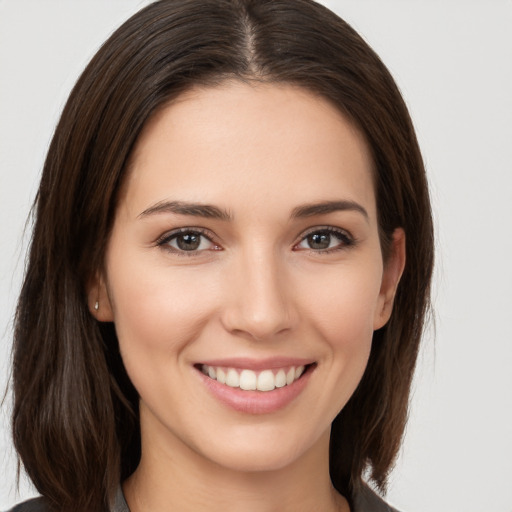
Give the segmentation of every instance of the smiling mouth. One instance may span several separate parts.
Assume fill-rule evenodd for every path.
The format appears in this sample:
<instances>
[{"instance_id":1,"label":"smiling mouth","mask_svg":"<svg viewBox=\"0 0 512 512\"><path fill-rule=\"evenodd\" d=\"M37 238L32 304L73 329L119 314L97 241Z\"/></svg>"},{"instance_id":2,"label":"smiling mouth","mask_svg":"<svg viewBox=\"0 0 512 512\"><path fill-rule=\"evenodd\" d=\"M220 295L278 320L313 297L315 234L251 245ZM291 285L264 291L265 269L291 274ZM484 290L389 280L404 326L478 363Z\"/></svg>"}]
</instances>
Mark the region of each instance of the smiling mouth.
<instances>
[{"instance_id":1,"label":"smiling mouth","mask_svg":"<svg viewBox=\"0 0 512 512\"><path fill-rule=\"evenodd\" d=\"M315 365L315 363L306 365L292 366L255 371L248 369L241 369L229 367L215 366L210 366L205 364L197 365L197 367L200 371L211 379L232 388L237 388L246 391L256 391L267 392L275 390L277 388L283 388L292 384L298 380Z\"/></svg>"}]
</instances>

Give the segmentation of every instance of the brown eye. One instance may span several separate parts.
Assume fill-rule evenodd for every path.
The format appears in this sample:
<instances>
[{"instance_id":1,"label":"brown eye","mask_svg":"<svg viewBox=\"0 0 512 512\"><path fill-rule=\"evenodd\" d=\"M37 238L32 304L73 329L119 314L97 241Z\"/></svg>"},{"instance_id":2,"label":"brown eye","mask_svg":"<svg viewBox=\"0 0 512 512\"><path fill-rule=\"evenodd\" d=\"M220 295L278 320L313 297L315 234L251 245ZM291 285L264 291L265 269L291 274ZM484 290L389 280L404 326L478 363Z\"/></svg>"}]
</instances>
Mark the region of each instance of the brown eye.
<instances>
[{"instance_id":1,"label":"brown eye","mask_svg":"<svg viewBox=\"0 0 512 512\"><path fill-rule=\"evenodd\" d=\"M211 239L206 235L199 231L186 229L182 229L177 232L171 233L164 236L158 243L158 245L175 253L198 253L207 250L220 250L219 246L213 243Z\"/></svg>"},{"instance_id":2,"label":"brown eye","mask_svg":"<svg viewBox=\"0 0 512 512\"><path fill-rule=\"evenodd\" d=\"M319 252L328 252L343 249L354 244L354 240L345 232L341 230L333 228L318 229L307 234L295 247L300 250L304 249Z\"/></svg>"},{"instance_id":3,"label":"brown eye","mask_svg":"<svg viewBox=\"0 0 512 512\"><path fill-rule=\"evenodd\" d=\"M306 237L307 243L309 248L317 250L328 249L331 243L331 237L330 233L323 233L314 233Z\"/></svg>"},{"instance_id":4,"label":"brown eye","mask_svg":"<svg viewBox=\"0 0 512 512\"><path fill-rule=\"evenodd\" d=\"M193 251L199 249L201 242L202 235L195 233L188 233L184 234L177 235L175 239L177 248L181 250L188 251Z\"/></svg>"}]
</instances>

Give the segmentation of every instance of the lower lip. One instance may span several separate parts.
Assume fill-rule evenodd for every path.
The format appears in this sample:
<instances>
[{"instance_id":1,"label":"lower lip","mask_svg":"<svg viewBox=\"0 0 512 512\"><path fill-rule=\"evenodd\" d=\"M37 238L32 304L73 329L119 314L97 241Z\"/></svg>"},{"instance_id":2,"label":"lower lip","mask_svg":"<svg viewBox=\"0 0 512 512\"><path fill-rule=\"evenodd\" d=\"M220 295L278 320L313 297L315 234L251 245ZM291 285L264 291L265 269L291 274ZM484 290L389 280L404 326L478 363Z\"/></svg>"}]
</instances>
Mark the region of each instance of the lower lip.
<instances>
[{"instance_id":1,"label":"lower lip","mask_svg":"<svg viewBox=\"0 0 512 512\"><path fill-rule=\"evenodd\" d=\"M289 385L269 391L264 392L260 391L246 391L239 388L233 388L208 377L198 370L197 373L212 395L222 403L239 412L250 414L266 414L274 412L284 408L294 400L305 388L314 369L314 366L309 366L306 371L300 378Z\"/></svg>"}]
</instances>

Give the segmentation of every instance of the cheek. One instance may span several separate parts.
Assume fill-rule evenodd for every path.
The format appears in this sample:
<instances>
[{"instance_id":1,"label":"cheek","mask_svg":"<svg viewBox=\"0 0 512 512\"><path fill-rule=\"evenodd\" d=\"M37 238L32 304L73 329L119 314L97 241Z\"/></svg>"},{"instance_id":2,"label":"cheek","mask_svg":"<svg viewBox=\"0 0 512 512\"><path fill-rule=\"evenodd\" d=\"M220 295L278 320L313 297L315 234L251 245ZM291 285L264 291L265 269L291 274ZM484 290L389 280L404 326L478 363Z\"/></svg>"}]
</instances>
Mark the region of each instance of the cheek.
<instances>
[{"instance_id":1,"label":"cheek","mask_svg":"<svg viewBox=\"0 0 512 512\"><path fill-rule=\"evenodd\" d=\"M335 346L342 343L348 350L352 347L357 350L361 343L370 342L373 334L373 325L375 312L378 307L381 276L381 267L378 261L374 265L348 266L333 272L326 272L323 276L318 274L303 284L302 288L310 292L304 296L304 301L317 330L322 333L323 337Z\"/></svg>"},{"instance_id":2,"label":"cheek","mask_svg":"<svg viewBox=\"0 0 512 512\"><path fill-rule=\"evenodd\" d=\"M326 350L324 363L327 369L324 389L327 394L330 390L332 398L330 413L332 419L344 406L357 387L366 368L372 345L374 315L378 306L381 277L381 262L377 260L372 264L340 268L338 273L334 272L322 278L317 274L315 279L309 283L309 287L314 287L315 293L310 293L304 303L308 308L304 315L310 319L312 332L316 333L317 339L321 339Z\"/></svg>"},{"instance_id":3,"label":"cheek","mask_svg":"<svg viewBox=\"0 0 512 512\"><path fill-rule=\"evenodd\" d=\"M170 272L165 266L140 265L126 260L120 265L116 265L109 274L109 295L111 299L116 329L124 359L148 358L152 355L177 355L188 341L199 335L206 321L212 314L218 301L215 292L219 287L211 280L202 279L199 272L184 270Z\"/></svg>"},{"instance_id":4,"label":"cheek","mask_svg":"<svg viewBox=\"0 0 512 512\"><path fill-rule=\"evenodd\" d=\"M133 271L135 266L119 266L111 272L109 282L116 330L123 362L130 379L148 408L158 417L164 418L158 412L164 402L169 411L191 406L195 399L188 394L187 403L183 404L184 396L180 393L171 393L170 389L179 390L188 377L187 366L182 364L187 348L195 340L199 338L207 320L213 316L218 299L212 291L216 288L202 279L194 279L185 271L171 271L161 266L153 266L151 271L140 271L144 266L138 265L138 272Z\"/></svg>"}]
</instances>

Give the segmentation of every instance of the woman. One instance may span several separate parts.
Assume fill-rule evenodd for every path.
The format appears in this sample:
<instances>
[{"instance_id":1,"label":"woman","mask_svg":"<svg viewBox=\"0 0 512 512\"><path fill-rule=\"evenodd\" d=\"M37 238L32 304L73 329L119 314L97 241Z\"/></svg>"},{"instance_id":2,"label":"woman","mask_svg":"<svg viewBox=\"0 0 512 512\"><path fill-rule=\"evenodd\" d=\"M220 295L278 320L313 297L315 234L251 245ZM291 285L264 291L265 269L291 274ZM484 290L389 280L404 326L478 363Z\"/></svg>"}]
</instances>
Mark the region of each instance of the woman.
<instances>
[{"instance_id":1,"label":"woman","mask_svg":"<svg viewBox=\"0 0 512 512\"><path fill-rule=\"evenodd\" d=\"M323 7L308 0L162 0L140 11L115 32L92 60L70 95L49 150L36 202L36 220L26 276L18 306L15 337L13 430L15 445L26 470L43 497L14 510L70 510L277 510L369 511L390 509L362 482L363 471L382 490L400 444L406 420L409 390L428 301L433 256L432 226L425 172L409 115L394 82L377 56L345 22Z\"/></svg>"}]
</instances>

